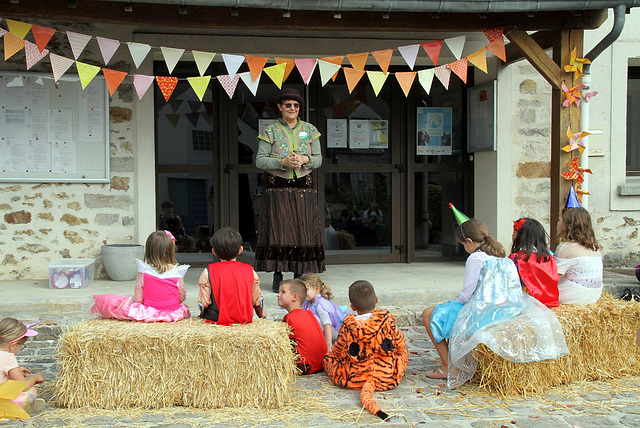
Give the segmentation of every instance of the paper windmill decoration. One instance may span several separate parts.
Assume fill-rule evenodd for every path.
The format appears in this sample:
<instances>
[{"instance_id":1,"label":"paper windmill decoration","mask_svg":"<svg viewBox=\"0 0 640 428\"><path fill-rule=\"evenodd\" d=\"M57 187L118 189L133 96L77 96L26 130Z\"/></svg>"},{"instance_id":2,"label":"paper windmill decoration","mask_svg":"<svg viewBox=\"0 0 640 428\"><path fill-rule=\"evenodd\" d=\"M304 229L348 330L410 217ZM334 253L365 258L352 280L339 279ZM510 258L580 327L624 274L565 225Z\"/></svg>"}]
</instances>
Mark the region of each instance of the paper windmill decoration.
<instances>
[{"instance_id":1,"label":"paper windmill decoration","mask_svg":"<svg viewBox=\"0 0 640 428\"><path fill-rule=\"evenodd\" d=\"M12 379L0 384L0 418L19 419L29 419L30 417L26 411L11 400L16 399L26 386L26 382L14 381Z\"/></svg>"},{"instance_id":2,"label":"paper windmill decoration","mask_svg":"<svg viewBox=\"0 0 640 428\"><path fill-rule=\"evenodd\" d=\"M583 65L592 63L588 58L577 58L576 55L577 48L574 48L571 53L570 59L570 63L564 67L564 70L569 73L572 72L574 73L574 78L578 78L583 72Z\"/></svg>"},{"instance_id":3,"label":"paper windmill decoration","mask_svg":"<svg viewBox=\"0 0 640 428\"><path fill-rule=\"evenodd\" d=\"M577 149L579 150L581 155L584 151L586 147L584 141L581 139L591 134L589 132L583 131L579 133L572 133L570 126L567 132L567 136L569 139L569 143L561 149L566 152L570 152Z\"/></svg>"},{"instance_id":4,"label":"paper windmill decoration","mask_svg":"<svg viewBox=\"0 0 640 428\"><path fill-rule=\"evenodd\" d=\"M562 81L562 89L566 98L567 99L563 102L563 106L568 107L574 102L578 107L582 97L581 94L581 90L587 86L579 84L569 89L566 85L564 81Z\"/></svg>"},{"instance_id":5,"label":"paper windmill decoration","mask_svg":"<svg viewBox=\"0 0 640 428\"><path fill-rule=\"evenodd\" d=\"M578 157L571 159L570 166L570 172L560 173L565 179L570 180L576 180L578 185L584 182L584 173L593 173L590 169L578 166Z\"/></svg>"},{"instance_id":6,"label":"paper windmill decoration","mask_svg":"<svg viewBox=\"0 0 640 428\"><path fill-rule=\"evenodd\" d=\"M583 94L583 97L584 101L588 103L592 97L594 97L599 93L596 91L590 91Z\"/></svg>"}]
</instances>

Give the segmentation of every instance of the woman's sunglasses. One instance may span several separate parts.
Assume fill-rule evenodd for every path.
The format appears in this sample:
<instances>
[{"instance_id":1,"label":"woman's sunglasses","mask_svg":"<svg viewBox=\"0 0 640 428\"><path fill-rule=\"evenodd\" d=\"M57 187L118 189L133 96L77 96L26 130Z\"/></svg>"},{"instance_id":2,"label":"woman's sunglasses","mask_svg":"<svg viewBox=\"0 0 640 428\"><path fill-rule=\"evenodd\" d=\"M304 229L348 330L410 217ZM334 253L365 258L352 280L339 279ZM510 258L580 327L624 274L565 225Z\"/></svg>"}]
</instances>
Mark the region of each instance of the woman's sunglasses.
<instances>
[{"instance_id":1,"label":"woman's sunglasses","mask_svg":"<svg viewBox=\"0 0 640 428\"><path fill-rule=\"evenodd\" d=\"M292 108L292 107L297 109L301 106L300 105L299 103L285 103L281 105L283 105L287 108Z\"/></svg>"}]
</instances>

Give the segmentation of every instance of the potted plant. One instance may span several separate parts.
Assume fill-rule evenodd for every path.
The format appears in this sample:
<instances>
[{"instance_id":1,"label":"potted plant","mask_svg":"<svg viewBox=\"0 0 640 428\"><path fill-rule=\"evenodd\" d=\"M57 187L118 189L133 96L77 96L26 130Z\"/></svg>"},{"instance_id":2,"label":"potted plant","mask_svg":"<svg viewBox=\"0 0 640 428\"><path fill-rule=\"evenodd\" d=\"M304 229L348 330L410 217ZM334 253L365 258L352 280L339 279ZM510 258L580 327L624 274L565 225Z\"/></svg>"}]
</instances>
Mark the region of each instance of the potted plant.
<instances>
[{"instance_id":1,"label":"potted plant","mask_svg":"<svg viewBox=\"0 0 640 428\"><path fill-rule=\"evenodd\" d=\"M136 259L143 259L144 255L144 246L140 244L107 244L106 239L101 249L102 261L104 268L111 280L118 281L125 281L136 279L137 270Z\"/></svg>"}]
</instances>

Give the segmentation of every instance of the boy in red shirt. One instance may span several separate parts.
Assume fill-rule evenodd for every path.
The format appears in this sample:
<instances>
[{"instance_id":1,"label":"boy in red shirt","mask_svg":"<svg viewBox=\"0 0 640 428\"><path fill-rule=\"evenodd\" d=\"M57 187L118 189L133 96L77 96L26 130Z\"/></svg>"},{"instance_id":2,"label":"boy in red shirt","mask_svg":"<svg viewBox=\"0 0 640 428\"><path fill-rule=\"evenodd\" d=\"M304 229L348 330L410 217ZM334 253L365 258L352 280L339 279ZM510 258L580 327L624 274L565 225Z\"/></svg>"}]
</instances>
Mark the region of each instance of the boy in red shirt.
<instances>
[{"instance_id":1,"label":"boy in red shirt","mask_svg":"<svg viewBox=\"0 0 640 428\"><path fill-rule=\"evenodd\" d=\"M227 226L218 230L211 239L212 253L222 260L209 265L202 273L199 280L199 292L198 303L202 308L200 317L210 322L222 325L252 323L254 308L259 317L267 317L262 307L262 294L259 286L260 282L257 274L250 265L235 260L243 251L241 234Z\"/></svg>"},{"instance_id":2,"label":"boy in red shirt","mask_svg":"<svg viewBox=\"0 0 640 428\"><path fill-rule=\"evenodd\" d=\"M303 375L310 374L323 370L323 360L324 356L327 352L327 346L322 329L320 325L312 312L307 310L302 309L302 304L306 299L306 286L300 279L293 279L289 280L285 280L280 283L279 293L277 298L279 306L287 310L288 314L282 319L293 328L290 337L294 343L296 353L300 356L297 365Z\"/></svg>"}]
</instances>

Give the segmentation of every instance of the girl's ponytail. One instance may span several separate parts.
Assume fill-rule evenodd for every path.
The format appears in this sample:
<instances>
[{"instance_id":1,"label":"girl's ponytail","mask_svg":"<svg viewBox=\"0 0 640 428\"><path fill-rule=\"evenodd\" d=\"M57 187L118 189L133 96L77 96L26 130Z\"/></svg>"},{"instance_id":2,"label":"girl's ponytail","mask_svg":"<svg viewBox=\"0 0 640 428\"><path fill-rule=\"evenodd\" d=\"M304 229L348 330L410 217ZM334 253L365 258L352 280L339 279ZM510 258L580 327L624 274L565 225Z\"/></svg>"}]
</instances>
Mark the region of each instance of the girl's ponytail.
<instances>
[{"instance_id":1,"label":"girl's ponytail","mask_svg":"<svg viewBox=\"0 0 640 428\"><path fill-rule=\"evenodd\" d=\"M487 234L484 238L484 242L482 244L479 249L487 254L492 256L501 258L506 257L506 253L504 247L497 241L494 238Z\"/></svg>"},{"instance_id":2,"label":"girl's ponytail","mask_svg":"<svg viewBox=\"0 0 640 428\"><path fill-rule=\"evenodd\" d=\"M471 218L460 225L456 233L456 236L459 242L464 243L468 239L482 244L477 248L489 255L496 257L505 257L506 253L503 247L500 243L490 236L487 227L481 222L475 218Z\"/></svg>"}]
</instances>

